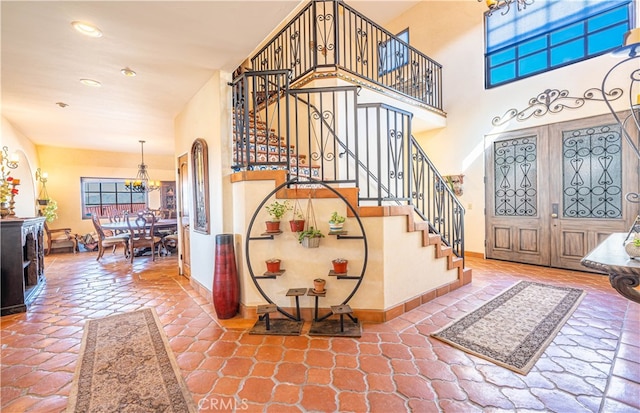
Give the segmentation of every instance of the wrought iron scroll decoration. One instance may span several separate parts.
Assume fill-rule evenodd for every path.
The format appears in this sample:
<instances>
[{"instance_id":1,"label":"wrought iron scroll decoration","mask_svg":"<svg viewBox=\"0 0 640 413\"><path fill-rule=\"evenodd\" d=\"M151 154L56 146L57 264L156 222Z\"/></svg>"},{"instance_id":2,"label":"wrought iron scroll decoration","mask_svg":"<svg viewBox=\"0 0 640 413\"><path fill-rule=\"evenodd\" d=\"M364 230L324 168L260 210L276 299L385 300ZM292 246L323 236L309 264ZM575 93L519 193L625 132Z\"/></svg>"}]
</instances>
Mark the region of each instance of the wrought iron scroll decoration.
<instances>
[{"instance_id":1,"label":"wrought iron scroll decoration","mask_svg":"<svg viewBox=\"0 0 640 413\"><path fill-rule=\"evenodd\" d=\"M616 100L624 94L621 88L615 88L608 92L602 90L597 88L592 88L585 91L582 97L571 97L568 90L548 89L529 100L529 106L519 111L520 110L514 108L507 111L502 117L498 116L493 118L492 123L495 126L500 126L514 119L521 122L529 119L532 117L541 117L549 113L558 113L565 109L577 109L582 107L586 101L605 101L605 95L610 100Z\"/></svg>"}]
</instances>

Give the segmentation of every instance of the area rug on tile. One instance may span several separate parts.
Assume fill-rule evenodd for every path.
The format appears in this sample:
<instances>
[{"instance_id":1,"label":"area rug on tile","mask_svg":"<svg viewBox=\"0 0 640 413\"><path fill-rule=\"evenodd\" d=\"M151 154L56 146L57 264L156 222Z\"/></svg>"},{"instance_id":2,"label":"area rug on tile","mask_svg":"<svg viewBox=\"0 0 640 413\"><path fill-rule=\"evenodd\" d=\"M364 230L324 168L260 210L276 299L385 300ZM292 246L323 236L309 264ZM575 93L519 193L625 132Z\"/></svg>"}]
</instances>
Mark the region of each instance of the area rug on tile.
<instances>
[{"instance_id":1,"label":"area rug on tile","mask_svg":"<svg viewBox=\"0 0 640 413\"><path fill-rule=\"evenodd\" d=\"M578 306L585 294L582 290L568 287L561 287L525 281L521 281L472 312L449 324L431 335L464 351L483 358L521 374L526 375Z\"/></svg>"},{"instance_id":2,"label":"area rug on tile","mask_svg":"<svg viewBox=\"0 0 640 413\"><path fill-rule=\"evenodd\" d=\"M189 412L196 412L195 404L180 374L176 361L155 310L148 308L142 310L86 321L80 355L66 412L132 412L136 411Z\"/></svg>"}]
</instances>

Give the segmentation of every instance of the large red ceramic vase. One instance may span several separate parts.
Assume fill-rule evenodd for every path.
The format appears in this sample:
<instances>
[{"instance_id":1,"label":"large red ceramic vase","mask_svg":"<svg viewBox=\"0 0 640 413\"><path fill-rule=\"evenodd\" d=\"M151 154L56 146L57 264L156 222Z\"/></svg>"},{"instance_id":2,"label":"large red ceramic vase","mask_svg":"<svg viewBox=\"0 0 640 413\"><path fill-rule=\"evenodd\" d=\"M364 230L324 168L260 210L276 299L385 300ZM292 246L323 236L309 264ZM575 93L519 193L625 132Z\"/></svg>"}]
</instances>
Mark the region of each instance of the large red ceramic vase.
<instances>
[{"instance_id":1,"label":"large red ceramic vase","mask_svg":"<svg viewBox=\"0 0 640 413\"><path fill-rule=\"evenodd\" d=\"M228 319L233 317L238 313L239 303L239 285L234 248L234 239L233 234L221 234L216 235L215 258L215 264L213 286L213 303L218 319Z\"/></svg>"}]
</instances>

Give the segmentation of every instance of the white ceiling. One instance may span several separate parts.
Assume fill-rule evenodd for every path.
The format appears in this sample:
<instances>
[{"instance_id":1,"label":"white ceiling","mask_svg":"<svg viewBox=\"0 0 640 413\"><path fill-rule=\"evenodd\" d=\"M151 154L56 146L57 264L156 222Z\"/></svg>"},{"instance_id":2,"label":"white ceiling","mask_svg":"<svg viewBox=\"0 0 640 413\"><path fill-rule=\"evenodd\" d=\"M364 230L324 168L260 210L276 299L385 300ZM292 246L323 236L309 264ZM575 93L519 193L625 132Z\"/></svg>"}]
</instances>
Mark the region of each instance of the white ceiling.
<instances>
[{"instance_id":1,"label":"white ceiling","mask_svg":"<svg viewBox=\"0 0 640 413\"><path fill-rule=\"evenodd\" d=\"M126 152L140 152L139 139L145 139L145 153L170 154L174 152L173 119L216 70L233 71L286 16L300 4L299 0L279 1L268 0L200 1L1 1L1 60L2 116L37 145L45 145ZM347 3L381 25L412 7L420 1L392 1L351 0ZM75 20L91 22L103 31L102 38L90 38L75 32L70 23ZM79 82L82 77L101 81L101 88L88 87ZM138 73L136 77L125 77L119 71L127 66ZM69 104L66 108L57 107L56 102Z\"/></svg>"}]
</instances>

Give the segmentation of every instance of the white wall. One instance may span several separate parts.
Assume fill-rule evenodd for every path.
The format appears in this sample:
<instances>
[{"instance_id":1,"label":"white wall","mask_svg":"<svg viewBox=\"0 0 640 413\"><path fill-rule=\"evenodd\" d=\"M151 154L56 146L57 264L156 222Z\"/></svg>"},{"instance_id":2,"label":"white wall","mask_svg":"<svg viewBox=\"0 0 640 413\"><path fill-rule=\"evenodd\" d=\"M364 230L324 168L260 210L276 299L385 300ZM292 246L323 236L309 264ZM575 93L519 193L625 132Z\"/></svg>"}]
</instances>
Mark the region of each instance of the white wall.
<instances>
[{"instance_id":1,"label":"white wall","mask_svg":"<svg viewBox=\"0 0 640 413\"><path fill-rule=\"evenodd\" d=\"M35 172L39 165L37 152L34 144L24 135L19 130L15 129L9 121L2 117L1 120L1 142L0 147L7 147L9 154L17 153L19 157L19 164L17 168L10 171L9 175L20 180L19 191L18 195L14 197L15 205L15 214L19 217L32 217L36 215L36 203L37 189L35 178Z\"/></svg>"},{"instance_id":2,"label":"white wall","mask_svg":"<svg viewBox=\"0 0 640 413\"><path fill-rule=\"evenodd\" d=\"M230 115L231 89L227 84L231 79L231 75L224 72L216 72L203 87L199 90L176 118L175 127L176 144L175 154L189 153L193 142L199 138L204 139L208 144L209 192L210 205L209 210L210 234L191 231L190 238L190 250L191 275L196 281L211 291L213 282L215 235L231 231L233 214L231 191L229 179L231 160L231 138ZM191 216L191 228L193 228L193 216Z\"/></svg>"},{"instance_id":3,"label":"white wall","mask_svg":"<svg viewBox=\"0 0 640 413\"><path fill-rule=\"evenodd\" d=\"M410 26L410 44L443 65L443 83L444 109L447 113L447 127L415 135L442 175L464 173L464 194L459 198L466 209L465 227L466 251L484 252L484 166L483 155L485 143L484 135L507 130L513 130L609 113L603 101L588 101L579 109L565 109L558 113L549 113L541 117L533 117L523 122L512 121L498 128L492 126L492 118L502 116L510 109L522 110L529 106L529 100L548 89L568 90L569 96L582 97L585 91L591 88L600 88L604 75L617 61L609 55L602 56L489 90L484 90L484 44L483 13L486 9L485 2L467 1L423 1L397 19L386 26L393 33ZM617 109L622 109L624 103L628 104L628 82L623 83L631 69L613 78L612 86L624 87L625 95L616 102Z\"/></svg>"}]
</instances>

